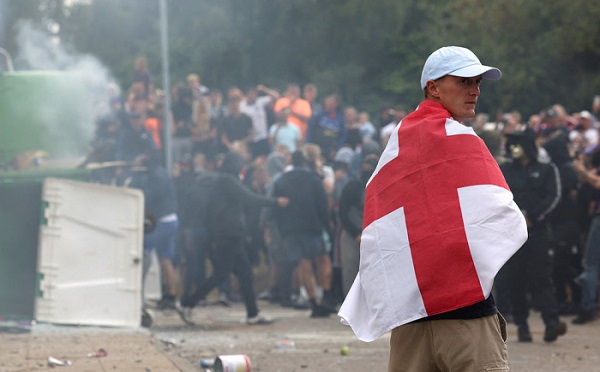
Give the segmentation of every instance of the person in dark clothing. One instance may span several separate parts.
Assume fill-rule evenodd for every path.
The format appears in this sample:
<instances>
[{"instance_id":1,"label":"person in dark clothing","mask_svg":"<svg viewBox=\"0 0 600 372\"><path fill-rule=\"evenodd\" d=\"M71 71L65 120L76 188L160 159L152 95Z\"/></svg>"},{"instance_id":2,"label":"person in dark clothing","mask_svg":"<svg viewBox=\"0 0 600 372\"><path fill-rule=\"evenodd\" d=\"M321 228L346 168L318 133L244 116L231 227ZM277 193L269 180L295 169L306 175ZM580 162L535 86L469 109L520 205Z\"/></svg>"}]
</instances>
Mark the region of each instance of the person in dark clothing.
<instances>
[{"instance_id":1,"label":"person in dark clothing","mask_svg":"<svg viewBox=\"0 0 600 372\"><path fill-rule=\"evenodd\" d=\"M178 191L182 232L180 236L184 249L185 267L183 291L184 295L193 292L198 285L205 279L205 262L209 244L208 227L207 229L208 213L207 208L209 197L216 175L212 172L207 171L204 167L205 154L199 153L194 158L193 169L180 175L176 185L180 186Z\"/></svg>"},{"instance_id":2,"label":"person in dark clothing","mask_svg":"<svg viewBox=\"0 0 600 372\"><path fill-rule=\"evenodd\" d=\"M100 117L97 121L95 134L90 144L90 151L83 163L79 165L79 169L94 163L106 163L115 161L116 147L121 127L121 120L116 112L111 112ZM101 167L90 171L90 181L105 184L110 184L114 178L114 167Z\"/></svg>"},{"instance_id":3,"label":"person in dark clothing","mask_svg":"<svg viewBox=\"0 0 600 372\"><path fill-rule=\"evenodd\" d=\"M359 270L360 256L360 242L362 231L362 227L364 207L365 188L368 181L377 165L379 158L377 155L372 154L363 159L360 176L349 181L343 188L339 204L339 214L342 226L341 243L342 278L344 295L347 294Z\"/></svg>"},{"instance_id":4,"label":"person in dark clothing","mask_svg":"<svg viewBox=\"0 0 600 372\"><path fill-rule=\"evenodd\" d=\"M227 279L232 272L238 278L247 313L247 324L266 324L272 322L269 318L259 315L254 290L252 269L247 252L244 247L245 227L243 215L245 206L252 205L261 205L265 207L286 207L289 200L283 197L277 198L263 197L252 192L241 183L240 176L245 164L243 157L236 153L230 151L225 157L221 166L212 191L208 208L210 219L208 226L213 245L210 257L213 264L213 274L199 285L194 292L182 298L181 305L186 308L191 309L214 288ZM181 314L184 321L190 322L189 314L186 312Z\"/></svg>"},{"instance_id":5,"label":"person in dark clothing","mask_svg":"<svg viewBox=\"0 0 600 372\"><path fill-rule=\"evenodd\" d=\"M123 126L119 135L115 149L115 159L119 161L134 161L139 157L157 148L152 136L144 127L144 121L142 116L139 112L131 111L128 116L129 120L128 125Z\"/></svg>"},{"instance_id":6,"label":"person in dark clothing","mask_svg":"<svg viewBox=\"0 0 600 372\"><path fill-rule=\"evenodd\" d=\"M297 151L292 154L292 163L294 169L281 175L274 185L273 195L277 197L286 197L290 199L290 204L287 208L277 210L276 217L287 255L287 269L283 269L282 286L283 296L288 300L290 292L292 271L298 267L301 284L305 287L311 304L312 312L311 317L328 317L330 313L329 309L317 303L313 279L312 261L319 256L326 254L322 233L326 229L329 219L327 196L321 178L313 171L307 167L307 161L302 151Z\"/></svg>"},{"instance_id":7,"label":"person in dark clothing","mask_svg":"<svg viewBox=\"0 0 600 372\"><path fill-rule=\"evenodd\" d=\"M253 138L253 133L252 119L247 115L240 111L240 104L244 96L238 88L230 90L228 97L228 115L220 121L217 129L220 146L220 151L225 152L238 150L240 146L247 146Z\"/></svg>"},{"instance_id":8,"label":"person in dark clothing","mask_svg":"<svg viewBox=\"0 0 600 372\"><path fill-rule=\"evenodd\" d=\"M131 165L138 165L143 163L147 160L153 162L160 159L160 154L152 136L144 127L144 119L140 113L133 111L128 114L128 122L122 126L115 147L115 160L124 162ZM124 184L131 174L129 167L120 167L115 170L116 181L118 185Z\"/></svg>"},{"instance_id":9,"label":"person in dark clothing","mask_svg":"<svg viewBox=\"0 0 600 372\"><path fill-rule=\"evenodd\" d=\"M260 264L260 252L267 256L264 234L264 226L261 220L262 207L253 205L245 208L246 234L246 247L252 266L255 267ZM266 195L266 184L268 180L268 175L265 167L261 166L256 166L249 168L253 171L246 173L244 181L246 187L259 195Z\"/></svg>"},{"instance_id":10,"label":"person in dark clothing","mask_svg":"<svg viewBox=\"0 0 600 372\"><path fill-rule=\"evenodd\" d=\"M335 152L345 144L347 135L347 129L344 120L343 114L338 110L339 104L339 98L335 95L328 95L324 101L324 110L314 115L309 124L306 136L306 143L313 143L319 146L324 157L327 163L333 162Z\"/></svg>"},{"instance_id":11,"label":"person in dark clothing","mask_svg":"<svg viewBox=\"0 0 600 372\"><path fill-rule=\"evenodd\" d=\"M572 320L572 324L584 324L590 321L595 320L598 316L598 282L600 263L600 151L597 147L593 152L589 154L589 164L582 155L573 162L575 168L582 181L591 188L587 207L591 207L589 211L591 215L591 221L588 230L585 245L585 251L583 263L584 270L577 278L578 283L582 286L581 304L576 318Z\"/></svg>"},{"instance_id":12,"label":"person in dark clothing","mask_svg":"<svg viewBox=\"0 0 600 372\"><path fill-rule=\"evenodd\" d=\"M558 137L546 142L543 146L553 162L558 168L561 181L561 200L548 218L551 232L554 251L553 279L555 283L559 312L564 315L577 313L581 296L581 287L575 283L575 278L582 270L581 264L582 256L579 242L580 238L580 230L577 218L578 191L581 185L570 154L567 141L562 137ZM570 299L567 293L567 287L570 294Z\"/></svg>"},{"instance_id":13,"label":"person in dark clothing","mask_svg":"<svg viewBox=\"0 0 600 372\"><path fill-rule=\"evenodd\" d=\"M179 227L177 200L174 183L165 168L155 161L149 160L144 162L145 171L134 172L129 187L137 188L143 191L144 197L144 213L146 217L155 221L155 226L152 232L145 234L143 243L144 249L144 279L151 262L150 253L156 248L160 264L163 279L166 284L166 292L158 304L159 309L177 310L175 295L177 290L177 282L175 270L173 266L173 259L175 255L176 238Z\"/></svg>"},{"instance_id":14,"label":"person in dark clothing","mask_svg":"<svg viewBox=\"0 0 600 372\"><path fill-rule=\"evenodd\" d=\"M507 263L505 268L514 321L518 328L518 341L531 343L532 339L527 320L530 306L527 299L527 291L531 290L534 300L541 312L545 325L544 341L551 343L566 332L566 324L560 321L552 276L552 263L548 232L548 217L560 200L561 196L560 176L557 167L553 164L542 164L537 159L538 152L533 131L527 127L524 131L507 134L506 149L512 160L501 165L501 169L514 196L515 201L526 218L529 238L523 246Z\"/></svg>"}]
</instances>

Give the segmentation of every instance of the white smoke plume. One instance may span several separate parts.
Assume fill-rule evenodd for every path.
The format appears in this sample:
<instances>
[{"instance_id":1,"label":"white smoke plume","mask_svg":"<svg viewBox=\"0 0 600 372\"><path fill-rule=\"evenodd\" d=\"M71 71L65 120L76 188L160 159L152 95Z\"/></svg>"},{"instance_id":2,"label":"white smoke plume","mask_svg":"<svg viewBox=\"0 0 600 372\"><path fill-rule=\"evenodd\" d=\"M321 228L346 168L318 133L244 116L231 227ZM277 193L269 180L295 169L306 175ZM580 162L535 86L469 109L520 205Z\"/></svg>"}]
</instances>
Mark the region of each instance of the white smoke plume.
<instances>
[{"instance_id":1,"label":"white smoke plume","mask_svg":"<svg viewBox=\"0 0 600 372\"><path fill-rule=\"evenodd\" d=\"M15 58L15 73L30 71L34 73L39 73L41 77L57 73L64 74L68 85L73 81L85 86L83 97L74 97L78 102L53 103L52 107L42 107L43 113L39 115L44 118L44 129L51 132L52 137L59 138L61 143L61 147L52 149L53 155L61 156L66 155L83 155L93 134L95 120L108 111L110 99L120 94L118 86L108 69L93 55L77 53L72 46L60 40L54 35L38 27L28 20L22 20L17 23L17 35L16 39L18 48ZM77 123L71 123L58 122L64 113L75 108L80 110L77 114L79 118L84 118ZM78 125L76 130L72 130L74 125ZM57 85L56 93L61 91ZM35 102L31 108L36 109ZM74 100L71 95L68 100ZM75 80L68 81L71 77ZM81 115L81 110L86 111Z\"/></svg>"},{"instance_id":2,"label":"white smoke plume","mask_svg":"<svg viewBox=\"0 0 600 372\"><path fill-rule=\"evenodd\" d=\"M48 33L36 27L28 20L22 20L17 23L17 41L19 48L15 64L24 69L57 71L77 73L81 74L94 95L96 102L108 102L108 92L112 89L118 89L118 85L108 69L94 56L77 53L72 46L61 41Z\"/></svg>"}]
</instances>

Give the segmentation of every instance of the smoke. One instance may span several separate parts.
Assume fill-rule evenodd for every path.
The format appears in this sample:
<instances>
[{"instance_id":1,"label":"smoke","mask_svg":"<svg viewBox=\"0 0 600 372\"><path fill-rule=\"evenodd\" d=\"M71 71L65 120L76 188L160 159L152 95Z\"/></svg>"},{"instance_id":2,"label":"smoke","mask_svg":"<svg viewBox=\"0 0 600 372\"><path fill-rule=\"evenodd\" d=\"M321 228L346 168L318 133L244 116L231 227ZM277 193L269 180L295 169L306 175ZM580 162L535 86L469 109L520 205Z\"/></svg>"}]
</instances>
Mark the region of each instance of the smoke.
<instances>
[{"instance_id":1,"label":"smoke","mask_svg":"<svg viewBox=\"0 0 600 372\"><path fill-rule=\"evenodd\" d=\"M91 55L80 54L75 51L72 45L66 44L57 38L37 28L28 20L22 20L17 23L17 42L19 49L16 60L16 64L24 69L58 71L80 74L98 102L108 102L108 93L110 89L118 89L118 85L109 70L95 57Z\"/></svg>"},{"instance_id":2,"label":"smoke","mask_svg":"<svg viewBox=\"0 0 600 372\"><path fill-rule=\"evenodd\" d=\"M9 10L5 0L0 0L0 47L6 48L6 37L5 33L6 23L6 19L10 19L10 14L8 14L8 10Z\"/></svg>"},{"instance_id":3,"label":"smoke","mask_svg":"<svg viewBox=\"0 0 600 372\"><path fill-rule=\"evenodd\" d=\"M61 145L51 149L52 155L84 155L93 133L96 118L108 112L110 99L119 94L119 88L109 70L95 56L78 53L73 46L62 41L56 36L37 27L27 20L22 20L17 23L16 41L18 48L15 58L15 76L22 75L23 82L40 82L40 89L45 88L50 91L40 100L52 102L32 102L31 109L40 111L39 117L46 131L50 133L49 137L55 142L57 138ZM63 98L53 96L64 94ZM49 88L43 84L51 84Z\"/></svg>"}]
</instances>

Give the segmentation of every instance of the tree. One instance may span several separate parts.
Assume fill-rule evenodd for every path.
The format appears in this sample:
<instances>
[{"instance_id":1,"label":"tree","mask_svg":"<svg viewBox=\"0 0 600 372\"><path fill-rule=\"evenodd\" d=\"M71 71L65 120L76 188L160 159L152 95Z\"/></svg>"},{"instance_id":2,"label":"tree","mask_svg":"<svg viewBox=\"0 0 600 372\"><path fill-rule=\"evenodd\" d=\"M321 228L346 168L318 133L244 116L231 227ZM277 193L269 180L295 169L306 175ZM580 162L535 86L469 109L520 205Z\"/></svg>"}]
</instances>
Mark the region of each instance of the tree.
<instances>
[{"instance_id":1,"label":"tree","mask_svg":"<svg viewBox=\"0 0 600 372\"><path fill-rule=\"evenodd\" d=\"M262 83L282 89L289 82L316 83L323 93L340 93L347 103L374 111L384 103L401 104L413 108L423 97L418 83L424 59L436 48L446 45L461 45L471 48L483 62L499 67L505 75L500 82L482 86L485 92L477 108L492 113L499 109L518 110L528 115L557 102L564 103L570 111L589 108L592 95L600 91L600 45L597 41L600 35L600 4L584 0L537 2L518 0L479 1L475 0L453 0L445 2L430 0L383 0L372 2L360 0L226 0L220 1L174 0L168 1L171 73L173 82L182 81L189 72L198 73L207 86L221 89ZM30 18L41 24L59 24L60 37L73 43L78 51L95 55L107 65L123 86L127 87L131 79L133 61L137 55L147 55L152 71L160 71L158 0L106 0L76 3L67 7L62 0L16 1L0 0L0 10L10 8L10 23L22 18ZM14 30L8 23L4 28L5 45L14 41Z\"/></svg>"}]
</instances>

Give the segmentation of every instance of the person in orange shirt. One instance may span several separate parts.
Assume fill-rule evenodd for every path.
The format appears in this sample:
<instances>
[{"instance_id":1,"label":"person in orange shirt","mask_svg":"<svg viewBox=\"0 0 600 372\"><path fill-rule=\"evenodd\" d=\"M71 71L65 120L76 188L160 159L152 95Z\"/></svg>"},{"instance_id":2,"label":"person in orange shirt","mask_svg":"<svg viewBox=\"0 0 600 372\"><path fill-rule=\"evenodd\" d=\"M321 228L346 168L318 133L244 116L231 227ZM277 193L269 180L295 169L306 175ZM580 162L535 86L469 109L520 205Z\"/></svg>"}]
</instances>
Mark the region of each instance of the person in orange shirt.
<instances>
[{"instance_id":1,"label":"person in orange shirt","mask_svg":"<svg viewBox=\"0 0 600 372\"><path fill-rule=\"evenodd\" d=\"M304 99L300 98L300 87L296 84L289 84L287 87L283 97L277 100L274 107L274 111L277 112L283 108L288 107L290 111L288 120L291 124L295 125L301 130L302 140L305 140L307 127L312 114L310 103Z\"/></svg>"},{"instance_id":2,"label":"person in orange shirt","mask_svg":"<svg viewBox=\"0 0 600 372\"><path fill-rule=\"evenodd\" d=\"M161 133L162 128L162 124L159 118L155 116L150 116L145 120L144 125L145 129L151 134L157 148L160 149L162 148Z\"/></svg>"}]
</instances>

